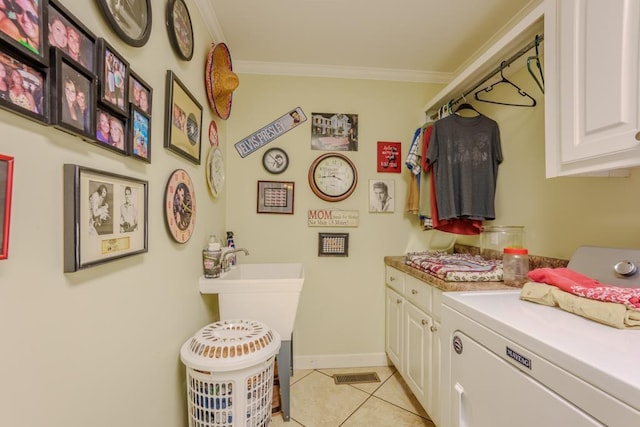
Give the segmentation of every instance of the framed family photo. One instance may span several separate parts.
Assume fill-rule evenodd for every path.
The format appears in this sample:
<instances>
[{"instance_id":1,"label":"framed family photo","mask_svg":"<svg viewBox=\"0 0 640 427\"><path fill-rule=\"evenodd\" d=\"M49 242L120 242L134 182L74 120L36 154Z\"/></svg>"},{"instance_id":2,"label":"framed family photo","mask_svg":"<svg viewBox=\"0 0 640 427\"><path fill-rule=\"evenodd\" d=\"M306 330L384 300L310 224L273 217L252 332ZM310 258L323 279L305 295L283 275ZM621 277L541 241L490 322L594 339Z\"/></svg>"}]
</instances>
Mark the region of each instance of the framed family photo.
<instances>
[{"instance_id":1,"label":"framed family photo","mask_svg":"<svg viewBox=\"0 0 640 427\"><path fill-rule=\"evenodd\" d=\"M58 49L69 55L70 59L82 66L95 73L96 69L96 36L72 14L57 0L49 0L48 7L48 42L50 47Z\"/></svg>"},{"instance_id":2,"label":"framed family photo","mask_svg":"<svg viewBox=\"0 0 640 427\"><path fill-rule=\"evenodd\" d=\"M13 180L13 166L14 158L6 155L0 154L0 259L7 259L8 257L11 207Z\"/></svg>"},{"instance_id":3,"label":"framed family photo","mask_svg":"<svg viewBox=\"0 0 640 427\"><path fill-rule=\"evenodd\" d=\"M3 17L0 27L0 39L10 45L41 65L46 66L48 65L49 58L45 36L47 27L47 0L41 0L37 1L29 0L0 0L0 5L2 5Z\"/></svg>"},{"instance_id":4,"label":"framed family photo","mask_svg":"<svg viewBox=\"0 0 640 427\"><path fill-rule=\"evenodd\" d=\"M54 50L53 55L55 65L52 69L53 90L52 97L52 122L56 127L90 141L95 141L96 86L94 74L70 59L68 55L59 50Z\"/></svg>"},{"instance_id":5,"label":"framed family photo","mask_svg":"<svg viewBox=\"0 0 640 427\"><path fill-rule=\"evenodd\" d=\"M184 0L169 0L167 4L167 15L166 19L167 29L170 41L175 51L180 58L186 61L191 61L194 51L194 37L191 19L187 6Z\"/></svg>"},{"instance_id":6,"label":"framed family photo","mask_svg":"<svg viewBox=\"0 0 640 427\"><path fill-rule=\"evenodd\" d=\"M119 55L111 45L103 39L99 39L98 47L99 63L100 101L113 109L118 113L125 116L129 115L128 106L128 85L129 63L120 55Z\"/></svg>"},{"instance_id":7,"label":"framed family photo","mask_svg":"<svg viewBox=\"0 0 640 427\"><path fill-rule=\"evenodd\" d=\"M129 72L129 102L146 114L151 116L152 98L152 87L141 78L140 76L130 69Z\"/></svg>"},{"instance_id":8,"label":"framed family photo","mask_svg":"<svg viewBox=\"0 0 640 427\"><path fill-rule=\"evenodd\" d=\"M152 23L151 0L97 0L103 14L111 27L124 42L135 47L140 47L146 44L150 36Z\"/></svg>"},{"instance_id":9,"label":"framed family photo","mask_svg":"<svg viewBox=\"0 0 640 427\"><path fill-rule=\"evenodd\" d=\"M294 214L294 195L295 183L289 181L285 182L273 181L258 181L257 213Z\"/></svg>"},{"instance_id":10,"label":"framed family photo","mask_svg":"<svg viewBox=\"0 0 640 427\"><path fill-rule=\"evenodd\" d=\"M148 251L148 182L143 180L71 164L64 164L64 272L72 272Z\"/></svg>"},{"instance_id":11,"label":"framed family photo","mask_svg":"<svg viewBox=\"0 0 640 427\"><path fill-rule=\"evenodd\" d=\"M132 157L143 161L149 163L151 162L151 147L150 143L151 131L151 118L140 109L134 105L131 105L131 109L130 120L131 124L127 142L128 152Z\"/></svg>"},{"instance_id":12,"label":"framed family photo","mask_svg":"<svg viewBox=\"0 0 640 427\"><path fill-rule=\"evenodd\" d=\"M195 98L172 71L168 69L166 77L166 88L165 125L164 146L172 151L196 164L201 164L201 149L202 115L203 111L202 107Z\"/></svg>"},{"instance_id":13,"label":"framed family photo","mask_svg":"<svg viewBox=\"0 0 640 427\"><path fill-rule=\"evenodd\" d=\"M124 155L128 153L127 147L128 141L127 120L110 112L110 110L99 108L96 109L97 120L95 138L96 143L102 147Z\"/></svg>"},{"instance_id":14,"label":"framed family photo","mask_svg":"<svg viewBox=\"0 0 640 427\"><path fill-rule=\"evenodd\" d=\"M0 50L0 107L30 119L43 123L48 124L50 120L49 113L49 92L48 77L46 73L38 68L34 68L11 54Z\"/></svg>"}]
</instances>

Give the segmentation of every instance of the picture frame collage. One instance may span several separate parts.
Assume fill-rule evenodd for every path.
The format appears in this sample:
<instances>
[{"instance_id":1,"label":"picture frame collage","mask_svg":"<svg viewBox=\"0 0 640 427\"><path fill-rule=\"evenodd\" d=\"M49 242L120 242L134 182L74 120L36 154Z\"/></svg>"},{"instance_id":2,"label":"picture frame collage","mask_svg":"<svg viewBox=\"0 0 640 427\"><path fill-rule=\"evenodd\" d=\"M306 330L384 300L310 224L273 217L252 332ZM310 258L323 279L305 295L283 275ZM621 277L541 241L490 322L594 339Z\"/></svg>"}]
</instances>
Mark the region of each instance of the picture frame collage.
<instances>
[{"instance_id":1,"label":"picture frame collage","mask_svg":"<svg viewBox=\"0 0 640 427\"><path fill-rule=\"evenodd\" d=\"M79 137L85 141L109 150L147 163L151 163L151 111L153 88L132 70L128 62L104 38L99 38L57 0L11 0L12 7L0 12L6 15L5 23L0 29L0 108Z\"/></svg>"}]
</instances>

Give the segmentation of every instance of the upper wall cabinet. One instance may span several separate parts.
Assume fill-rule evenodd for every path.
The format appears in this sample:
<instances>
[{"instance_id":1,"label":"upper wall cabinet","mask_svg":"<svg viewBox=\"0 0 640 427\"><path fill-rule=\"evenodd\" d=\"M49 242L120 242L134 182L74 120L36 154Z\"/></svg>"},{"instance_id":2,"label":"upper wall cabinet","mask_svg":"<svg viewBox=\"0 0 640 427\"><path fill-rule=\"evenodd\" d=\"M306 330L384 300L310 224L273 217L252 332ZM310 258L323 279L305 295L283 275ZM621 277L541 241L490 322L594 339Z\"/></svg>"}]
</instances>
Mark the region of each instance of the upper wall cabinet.
<instances>
[{"instance_id":1,"label":"upper wall cabinet","mask_svg":"<svg viewBox=\"0 0 640 427\"><path fill-rule=\"evenodd\" d=\"M547 177L590 174L618 174L621 169L640 166L640 93L639 89L640 69L640 2L633 0L545 0L545 87L546 163Z\"/></svg>"}]
</instances>

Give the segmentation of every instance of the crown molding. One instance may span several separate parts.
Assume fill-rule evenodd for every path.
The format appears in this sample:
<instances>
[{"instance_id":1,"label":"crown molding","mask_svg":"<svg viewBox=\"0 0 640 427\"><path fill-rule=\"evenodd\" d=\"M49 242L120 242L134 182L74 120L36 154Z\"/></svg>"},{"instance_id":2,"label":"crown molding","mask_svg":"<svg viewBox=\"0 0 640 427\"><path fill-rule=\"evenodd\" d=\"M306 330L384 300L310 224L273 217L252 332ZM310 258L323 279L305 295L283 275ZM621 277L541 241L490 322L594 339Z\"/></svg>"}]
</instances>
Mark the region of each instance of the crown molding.
<instances>
[{"instance_id":1,"label":"crown molding","mask_svg":"<svg viewBox=\"0 0 640 427\"><path fill-rule=\"evenodd\" d=\"M225 37L216 15L215 11L211 2L207 0L193 0L199 10L201 17L204 22L206 27L214 42L217 43L226 42Z\"/></svg>"}]
</instances>

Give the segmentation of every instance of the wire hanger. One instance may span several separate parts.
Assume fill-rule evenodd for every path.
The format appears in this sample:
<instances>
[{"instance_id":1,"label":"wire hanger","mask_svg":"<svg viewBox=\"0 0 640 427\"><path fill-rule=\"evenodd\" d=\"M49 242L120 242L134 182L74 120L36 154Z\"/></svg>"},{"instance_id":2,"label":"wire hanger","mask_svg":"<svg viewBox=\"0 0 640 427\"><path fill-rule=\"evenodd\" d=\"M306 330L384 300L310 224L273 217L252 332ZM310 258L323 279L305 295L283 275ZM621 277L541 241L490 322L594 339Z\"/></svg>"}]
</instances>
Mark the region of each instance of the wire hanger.
<instances>
[{"instance_id":1,"label":"wire hanger","mask_svg":"<svg viewBox=\"0 0 640 427\"><path fill-rule=\"evenodd\" d=\"M499 73L500 71L501 80L481 90L477 91L474 95L476 100L489 103L512 106L529 107L534 107L536 104L536 100L512 82L505 78L503 74L503 70L505 67L506 61L503 61L500 68ZM480 93L485 92L489 92L493 90L495 86L500 84L507 84L513 87L517 90L518 94L528 99L532 102L528 104L522 104L508 103L496 101L481 99L479 96Z\"/></svg>"},{"instance_id":2,"label":"wire hanger","mask_svg":"<svg viewBox=\"0 0 640 427\"><path fill-rule=\"evenodd\" d=\"M544 95L544 77L539 57L538 49L540 41L540 36L536 35L534 40L535 46L535 56L531 56L527 58L527 68L530 74ZM540 76L540 81L537 77L531 67L531 64L534 60Z\"/></svg>"}]
</instances>

